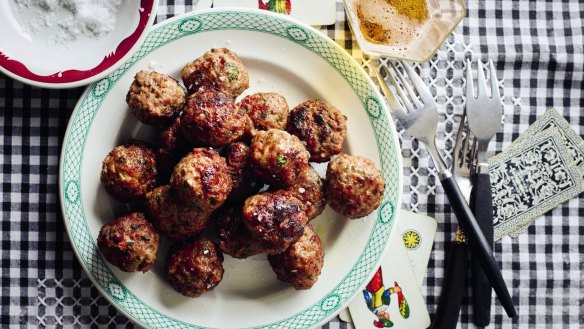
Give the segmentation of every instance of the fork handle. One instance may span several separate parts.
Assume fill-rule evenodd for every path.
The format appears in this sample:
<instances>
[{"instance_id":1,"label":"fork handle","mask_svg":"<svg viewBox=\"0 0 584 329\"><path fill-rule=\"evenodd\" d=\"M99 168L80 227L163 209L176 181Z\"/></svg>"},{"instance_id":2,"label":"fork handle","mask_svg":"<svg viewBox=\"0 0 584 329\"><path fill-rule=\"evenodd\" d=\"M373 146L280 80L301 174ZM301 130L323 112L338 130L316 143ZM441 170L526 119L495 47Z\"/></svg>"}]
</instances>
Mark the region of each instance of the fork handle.
<instances>
[{"instance_id":1,"label":"fork handle","mask_svg":"<svg viewBox=\"0 0 584 329\"><path fill-rule=\"evenodd\" d=\"M497 262L492 253L492 248L485 237L470 208L464 199L463 195L450 171L446 170L441 173L441 182L446 195L455 214L462 228L466 233L472 254L480 263L495 292L509 317L515 317L516 313L513 302L499 268Z\"/></svg>"},{"instance_id":2,"label":"fork handle","mask_svg":"<svg viewBox=\"0 0 584 329\"><path fill-rule=\"evenodd\" d=\"M453 241L449 251L446 266L444 280L436 311L430 329L455 329L458 322L462 299L465 291L465 285L467 270L467 247L465 243L457 241Z\"/></svg>"},{"instance_id":3,"label":"fork handle","mask_svg":"<svg viewBox=\"0 0 584 329\"><path fill-rule=\"evenodd\" d=\"M493 207L490 177L488 173L480 173L475 175L474 180L474 187L471 196L471 208L480 227L491 248L493 245ZM473 320L474 324L480 327L485 327L489 325L491 314L491 304L492 288L478 260L473 256L471 269L472 277L472 289L473 295L472 299L473 303Z\"/></svg>"}]
</instances>

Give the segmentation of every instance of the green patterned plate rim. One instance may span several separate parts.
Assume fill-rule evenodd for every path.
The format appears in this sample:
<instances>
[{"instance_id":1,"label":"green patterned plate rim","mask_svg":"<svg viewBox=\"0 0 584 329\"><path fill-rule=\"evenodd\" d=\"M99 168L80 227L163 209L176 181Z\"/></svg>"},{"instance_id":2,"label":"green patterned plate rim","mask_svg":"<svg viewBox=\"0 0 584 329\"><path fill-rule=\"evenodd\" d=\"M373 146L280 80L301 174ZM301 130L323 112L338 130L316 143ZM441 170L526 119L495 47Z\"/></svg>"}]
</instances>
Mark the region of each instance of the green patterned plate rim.
<instances>
[{"instance_id":1,"label":"green patterned plate rim","mask_svg":"<svg viewBox=\"0 0 584 329\"><path fill-rule=\"evenodd\" d=\"M324 297L298 313L278 321L261 325L256 328L303 328L314 327L327 321L343 308L371 277L381 260L401 204L402 167L397 134L383 98L363 69L346 51L332 40L311 27L282 15L256 10L215 9L184 14L165 21L154 26L141 47L130 60L108 76L89 86L81 97L69 122L61 154L59 187L65 223L74 250L85 271L102 294L118 309L136 323L149 328L204 328L199 325L178 320L151 307L137 297L115 276L99 253L90 231L83 203L81 188L83 156L91 125L105 97L118 81L137 61L159 48L192 34L223 30L245 30L269 34L299 45L319 56L339 73L352 88L366 110L375 136L382 172L387 184L386 192L365 248L347 275L330 291Z\"/></svg>"}]
</instances>

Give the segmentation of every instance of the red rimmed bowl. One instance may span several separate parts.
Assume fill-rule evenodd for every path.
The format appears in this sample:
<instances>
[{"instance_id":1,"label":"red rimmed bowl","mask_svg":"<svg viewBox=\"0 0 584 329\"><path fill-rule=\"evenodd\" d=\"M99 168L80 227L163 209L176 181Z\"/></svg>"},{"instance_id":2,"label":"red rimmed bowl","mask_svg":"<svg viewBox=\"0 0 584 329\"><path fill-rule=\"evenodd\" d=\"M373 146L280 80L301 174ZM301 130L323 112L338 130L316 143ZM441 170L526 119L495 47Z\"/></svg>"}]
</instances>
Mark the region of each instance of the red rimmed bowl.
<instances>
[{"instance_id":1,"label":"red rimmed bowl","mask_svg":"<svg viewBox=\"0 0 584 329\"><path fill-rule=\"evenodd\" d=\"M49 39L57 33L56 26L67 18L59 12L48 18L52 23L50 27L38 28L38 19L46 20L47 15L42 15L38 9L19 6L15 1L0 1L0 30L3 34L0 38L0 72L24 83L45 88L68 88L86 85L105 77L129 59L136 50L138 50L155 18L158 0L131 0L122 2L118 12L114 30L100 38L80 36L71 41L62 42Z\"/></svg>"}]
</instances>

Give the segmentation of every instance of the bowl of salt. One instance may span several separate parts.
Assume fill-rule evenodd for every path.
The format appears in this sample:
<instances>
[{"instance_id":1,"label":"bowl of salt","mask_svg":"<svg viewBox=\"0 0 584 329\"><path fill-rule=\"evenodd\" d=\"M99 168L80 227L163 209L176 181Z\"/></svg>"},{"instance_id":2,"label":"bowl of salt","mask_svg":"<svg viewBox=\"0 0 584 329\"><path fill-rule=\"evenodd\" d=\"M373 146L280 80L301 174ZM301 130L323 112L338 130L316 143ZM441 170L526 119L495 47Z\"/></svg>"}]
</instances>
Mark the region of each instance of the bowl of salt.
<instances>
[{"instance_id":1,"label":"bowl of salt","mask_svg":"<svg viewBox=\"0 0 584 329\"><path fill-rule=\"evenodd\" d=\"M154 21L159 0L10 0L0 2L0 29L3 35L0 39L0 72L27 84L45 88L68 88L86 85L104 77L124 63L141 45Z\"/></svg>"}]
</instances>

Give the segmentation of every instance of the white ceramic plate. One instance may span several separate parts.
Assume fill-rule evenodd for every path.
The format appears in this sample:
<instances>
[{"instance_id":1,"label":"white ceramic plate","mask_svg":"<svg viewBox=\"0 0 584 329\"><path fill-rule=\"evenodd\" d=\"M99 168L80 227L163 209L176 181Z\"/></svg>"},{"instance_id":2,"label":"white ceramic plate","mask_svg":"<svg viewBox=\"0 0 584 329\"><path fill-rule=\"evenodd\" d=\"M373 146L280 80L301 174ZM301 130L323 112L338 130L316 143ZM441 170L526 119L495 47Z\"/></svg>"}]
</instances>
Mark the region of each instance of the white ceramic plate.
<instances>
[{"instance_id":1,"label":"white ceramic plate","mask_svg":"<svg viewBox=\"0 0 584 329\"><path fill-rule=\"evenodd\" d=\"M155 26L140 49L127 63L102 80L89 86L79 101L70 121L63 147L60 168L60 191L65 222L74 248L82 265L99 290L121 311L140 325L153 328L234 328L239 327L306 328L315 326L330 319L364 286L381 260L400 202L401 180L401 160L396 132L380 94L362 69L340 46L310 27L280 15L254 10L235 10L231 9L196 12L171 19ZM259 91L275 91L284 95L292 107L305 100L318 97L337 106L348 117L348 133L344 152L370 157L380 167L387 184L384 200L379 210L364 219L348 220L328 209L313 222L324 243L325 251L325 265L318 281L312 289L299 292L277 280L263 255L240 261L226 256L224 279L216 289L198 298L187 298L174 291L165 280L164 273L167 245L163 245L153 270L147 273L124 273L104 261L95 244L100 227L128 209L109 198L99 181L101 163L107 153L130 138L152 139L154 131L138 122L127 109L125 95L137 70L155 68L178 79L181 67L213 47L229 47L240 56L249 71L251 87L242 96Z\"/></svg>"},{"instance_id":2,"label":"white ceramic plate","mask_svg":"<svg viewBox=\"0 0 584 329\"><path fill-rule=\"evenodd\" d=\"M57 35L57 24L66 18L65 12L58 11L49 21L56 21L49 27L44 27L32 33L34 26L41 16L34 10L18 6L15 0L0 1L0 30L3 34L0 38L0 71L15 79L31 85L48 88L70 88L89 84L109 74L127 60L138 49L155 19L158 0L133 0L123 1L118 13L115 30L98 39L80 35L75 40L66 42L52 42L48 39Z\"/></svg>"}]
</instances>

